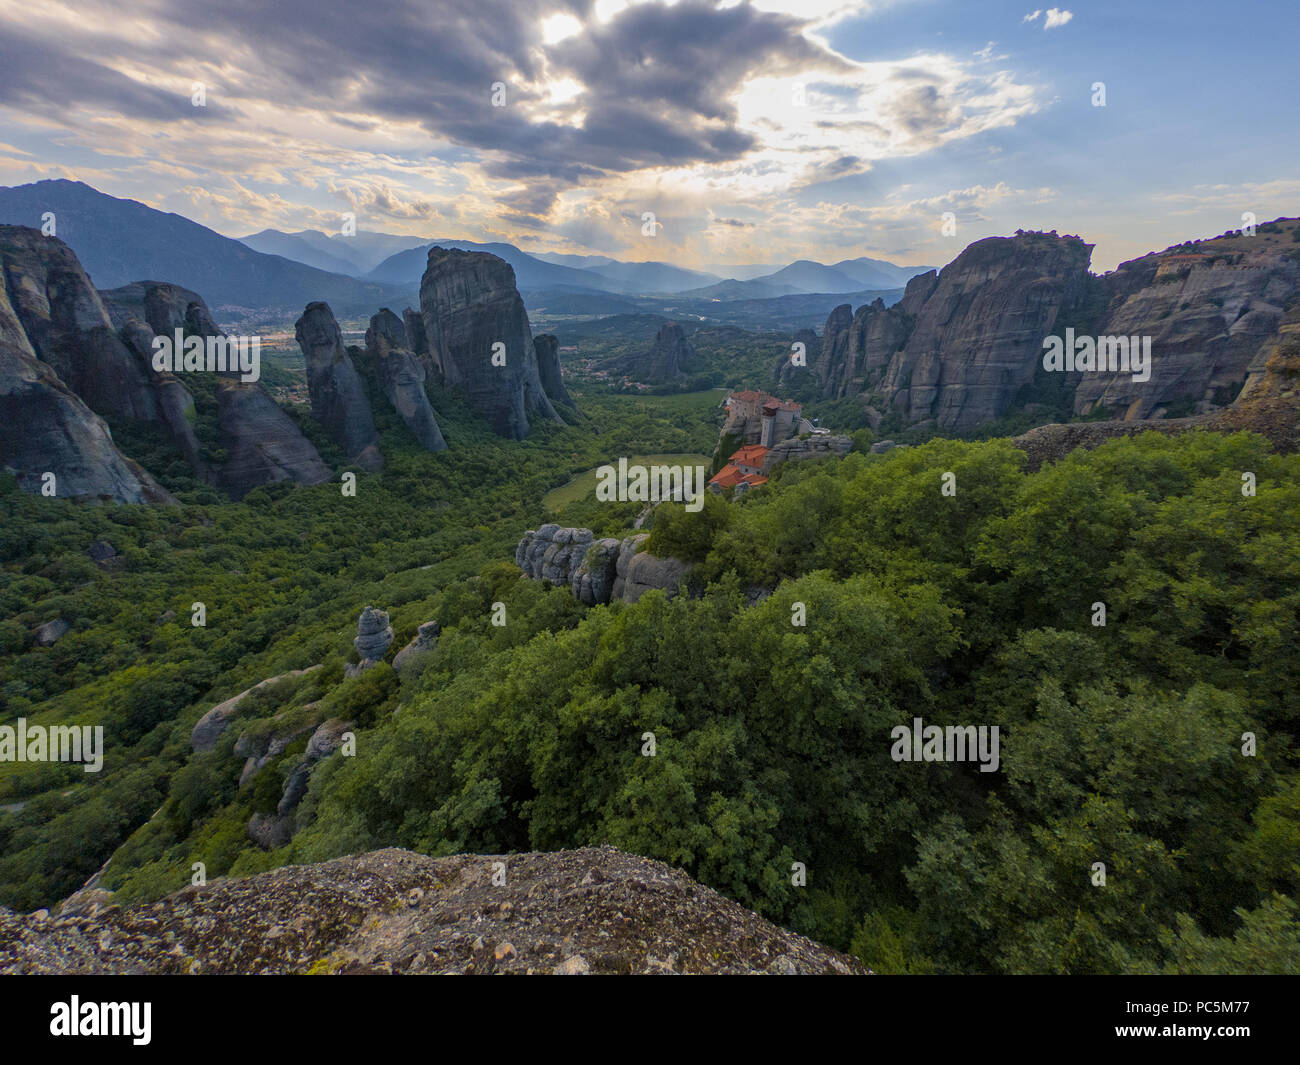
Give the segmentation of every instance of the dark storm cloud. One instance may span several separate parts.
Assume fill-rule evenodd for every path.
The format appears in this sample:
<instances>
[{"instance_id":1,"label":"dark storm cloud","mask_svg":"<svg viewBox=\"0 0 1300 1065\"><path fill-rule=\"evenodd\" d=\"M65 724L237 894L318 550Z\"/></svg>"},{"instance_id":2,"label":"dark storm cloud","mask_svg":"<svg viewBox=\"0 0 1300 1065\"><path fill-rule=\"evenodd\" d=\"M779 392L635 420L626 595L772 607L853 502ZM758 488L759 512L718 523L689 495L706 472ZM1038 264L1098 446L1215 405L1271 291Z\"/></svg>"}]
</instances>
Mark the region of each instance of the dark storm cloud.
<instances>
[{"instance_id":1,"label":"dark storm cloud","mask_svg":"<svg viewBox=\"0 0 1300 1065\"><path fill-rule=\"evenodd\" d=\"M488 175L571 186L602 174L734 159L753 147L753 137L740 130L731 95L754 73L782 74L816 65L828 70L845 64L800 34L800 21L739 5L720 11L702 0L684 0L671 8L652 3L625 9L603 25L590 15L590 0L449 0L435 5L417 0L372 0L362 5L330 5L311 0L158 0L151 18L162 39L130 44L128 60L156 65L176 77L209 62L221 75L209 89L210 104L264 101L339 115L343 125L364 130L368 121L414 121L440 140L477 151ZM115 108L128 117L161 122L195 116L187 101L140 85L94 61L113 59L102 50L128 48L120 39L91 32L65 46L51 40L26 43L0 23L0 56L6 69L0 98L23 108L38 98L69 108L95 103ZM547 111L527 86L543 79L574 79L584 90L570 106ZM549 47L542 45L540 26L546 15L568 12L585 22L583 32ZM491 106L492 85L505 83L507 106ZM572 117L576 109L586 115L579 126Z\"/></svg>"},{"instance_id":2,"label":"dark storm cloud","mask_svg":"<svg viewBox=\"0 0 1300 1065\"><path fill-rule=\"evenodd\" d=\"M78 110L113 111L127 118L155 122L166 122L187 119L237 119L238 113L210 99L203 108L193 106L188 90L182 93L144 85L107 66L65 42L39 36L0 20L0 103L16 109L52 117L73 118Z\"/></svg>"}]
</instances>

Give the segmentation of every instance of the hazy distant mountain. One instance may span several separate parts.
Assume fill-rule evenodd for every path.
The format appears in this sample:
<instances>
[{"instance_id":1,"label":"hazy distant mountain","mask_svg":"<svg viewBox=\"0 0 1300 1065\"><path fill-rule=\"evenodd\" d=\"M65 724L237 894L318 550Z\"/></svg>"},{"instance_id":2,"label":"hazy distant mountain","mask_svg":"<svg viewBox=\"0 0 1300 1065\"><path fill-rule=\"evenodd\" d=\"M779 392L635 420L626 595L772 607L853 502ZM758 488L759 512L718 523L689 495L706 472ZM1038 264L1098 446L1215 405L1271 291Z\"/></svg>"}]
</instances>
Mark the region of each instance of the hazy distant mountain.
<instances>
[{"instance_id":1,"label":"hazy distant mountain","mask_svg":"<svg viewBox=\"0 0 1300 1065\"><path fill-rule=\"evenodd\" d=\"M390 256L364 276L369 280L395 284L418 285L426 267L429 249L435 246L451 249L488 252L505 260L514 269L517 287L521 290L562 287L590 290L611 290L598 275L588 271L546 262L505 243L485 243L463 240L440 239L424 243Z\"/></svg>"},{"instance_id":2,"label":"hazy distant mountain","mask_svg":"<svg viewBox=\"0 0 1300 1065\"><path fill-rule=\"evenodd\" d=\"M721 280L718 276L648 260L648 262L616 262L590 270L615 283L626 286L620 290L630 294L676 293Z\"/></svg>"},{"instance_id":3,"label":"hazy distant mountain","mask_svg":"<svg viewBox=\"0 0 1300 1065\"><path fill-rule=\"evenodd\" d=\"M297 233L285 233L271 228L239 239L244 244L258 252L280 256L318 269L354 276L367 271L359 270L355 262L333 253L332 249L318 247L310 238L312 234L328 239L315 231L304 231Z\"/></svg>"},{"instance_id":4,"label":"hazy distant mountain","mask_svg":"<svg viewBox=\"0 0 1300 1065\"><path fill-rule=\"evenodd\" d=\"M726 301L744 299L763 299L803 293L803 290L789 283L771 283L755 280L744 281L729 279L713 285L688 290L680 295L696 299L709 299Z\"/></svg>"},{"instance_id":5,"label":"hazy distant mountain","mask_svg":"<svg viewBox=\"0 0 1300 1065\"><path fill-rule=\"evenodd\" d=\"M423 238L362 231L348 237L311 230L288 233L273 229L266 230L240 238L241 242L260 252L282 256L317 268L361 277L394 253L426 243Z\"/></svg>"},{"instance_id":6,"label":"hazy distant mountain","mask_svg":"<svg viewBox=\"0 0 1300 1065\"><path fill-rule=\"evenodd\" d=\"M775 272L783 265L775 262L774 264L723 264L709 265L704 268L705 272L711 273L722 279L748 280Z\"/></svg>"},{"instance_id":7,"label":"hazy distant mountain","mask_svg":"<svg viewBox=\"0 0 1300 1065\"><path fill-rule=\"evenodd\" d=\"M887 290L905 286L910 277L929 271L931 267L903 267L885 261L861 257L829 266L810 260L799 260L775 271L745 280L730 280L683 293L694 298L710 298L728 300L776 298L791 295L848 293L869 289Z\"/></svg>"},{"instance_id":8,"label":"hazy distant mountain","mask_svg":"<svg viewBox=\"0 0 1300 1065\"><path fill-rule=\"evenodd\" d=\"M197 292L205 299L220 322L292 310L299 314L307 303L318 300L328 301L338 315L369 314L384 305L404 306L415 302L418 284L395 287L324 271L278 255L264 254L179 215L158 211L138 202L109 196L81 182L54 180L0 189L0 223L41 227L43 213L54 213L58 236L72 248L98 289L112 289L139 280L163 280Z\"/></svg>"},{"instance_id":9,"label":"hazy distant mountain","mask_svg":"<svg viewBox=\"0 0 1300 1065\"><path fill-rule=\"evenodd\" d=\"M577 268L590 268L603 266L617 261L607 256L593 255L582 255L547 252L533 253L534 257L549 263Z\"/></svg>"},{"instance_id":10,"label":"hazy distant mountain","mask_svg":"<svg viewBox=\"0 0 1300 1065\"><path fill-rule=\"evenodd\" d=\"M525 252L512 244L440 239L392 255L365 276L369 279L391 283L417 283L424 269L428 248L435 246L489 252L502 258L514 268L518 287L522 290L565 288L573 290L600 291L624 294L669 294L705 285L718 279L714 276L660 262L620 262L599 257L561 256L551 253L536 256ZM555 259L574 260L596 260L588 266L580 267L554 261Z\"/></svg>"},{"instance_id":11,"label":"hazy distant mountain","mask_svg":"<svg viewBox=\"0 0 1300 1065\"><path fill-rule=\"evenodd\" d=\"M901 266L882 260L864 257L841 261L832 265L832 269L855 280L859 287L874 287L889 288L903 286L914 276L937 268L929 266Z\"/></svg>"}]
</instances>

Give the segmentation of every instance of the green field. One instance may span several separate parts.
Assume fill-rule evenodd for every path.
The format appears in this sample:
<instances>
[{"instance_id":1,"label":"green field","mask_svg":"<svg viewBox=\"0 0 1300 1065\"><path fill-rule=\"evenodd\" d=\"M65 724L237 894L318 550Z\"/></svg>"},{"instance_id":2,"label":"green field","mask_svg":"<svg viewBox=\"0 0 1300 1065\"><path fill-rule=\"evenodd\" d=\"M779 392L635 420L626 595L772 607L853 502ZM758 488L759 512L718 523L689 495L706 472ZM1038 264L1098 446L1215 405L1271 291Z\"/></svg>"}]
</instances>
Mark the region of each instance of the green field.
<instances>
[{"instance_id":1,"label":"green field","mask_svg":"<svg viewBox=\"0 0 1300 1065\"><path fill-rule=\"evenodd\" d=\"M596 467L577 476L565 484L546 494L542 500L544 508L551 513L558 512L570 504L593 496L597 481ZM628 464L655 465L701 465L707 468L710 462L709 456L698 454L679 453L629 456Z\"/></svg>"}]
</instances>

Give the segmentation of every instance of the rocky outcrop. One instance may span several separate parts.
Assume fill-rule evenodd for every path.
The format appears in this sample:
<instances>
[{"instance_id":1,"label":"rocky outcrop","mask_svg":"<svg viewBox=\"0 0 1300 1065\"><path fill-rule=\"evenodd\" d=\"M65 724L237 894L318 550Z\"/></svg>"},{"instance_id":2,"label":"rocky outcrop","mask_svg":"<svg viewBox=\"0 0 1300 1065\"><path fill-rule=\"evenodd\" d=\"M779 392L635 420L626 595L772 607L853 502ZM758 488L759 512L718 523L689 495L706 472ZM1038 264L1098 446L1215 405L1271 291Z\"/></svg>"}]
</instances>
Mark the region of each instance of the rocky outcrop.
<instances>
[{"instance_id":1,"label":"rocky outcrop","mask_svg":"<svg viewBox=\"0 0 1300 1065\"><path fill-rule=\"evenodd\" d=\"M619 367L629 376L644 383L664 383L685 377L684 369L695 359L695 353L680 325L675 322L667 322L659 330L649 351L634 354L623 360Z\"/></svg>"},{"instance_id":2,"label":"rocky outcrop","mask_svg":"<svg viewBox=\"0 0 1300 1065\"><path fill-rule=\"evenodd\" d=\"M380 384L391 405L420 444L428 451L435 452L446 450L447 446L425 391L426 367L418 356L408 345L406 325L391 311L385 308L371 318L365 339L367 353L374 367Z\"/></svg>"},{"instance_id":3,"label":"rocky outcrop","mask_svg":"<svg viewBox=\"0 0 1300 1065\"><path fill-rule=\"evenodd\" d=\"M7 306L0 292L0 468L14 474L21 490L39 494L49 483L58 498L107 499L122 503L160 503L174 501L138 464L118 452L106 422L87 407L46 364L35 358L18 330L5 323Z\"/></svg>"},{"instance_id":4,"label":"rocky outcrop","mask_svg":"<svg viewBox=\"0 0 1300 1065\"><path fill-rule=\"evenodd\" d=\"M617 577L617 565L622 543L617 538L603 538L590 542L580 562L572 569L569 583L572 593L577 600L587 606L594 606L611 601Z\"/></svg>"},{"instance_id":5,"label":"rocky outcrop","mask_svg":"<svg viewBox=\"0 0 1300 1065\"><path fill-rule=\"evenodd\" d=\"M587 529L563 528L555 524L544 524L538 530L526 532L516 549L515 562L529 577L558 585L569 585L575 572L581 564L593 540L593 533Z\"/></svg>"},{"instance_id":6,"label":"rocky outcrop","mask_svg":"<svg viewBox=\"0 0 1300 1065\"><path fill-rule=\"evenodd\" d=\"M220 473L220 482L233 500L242 499L251 489L260 485L288 481L309 485L323 483L331 479L331 471L291 418L271 398L259 383L242 383L232 378L221 378L217 385L218 418L227 460Z\"/></svg>"},{"instance_id":7,"label":"rocky outcrop","mask_svg":"<svg viewBox=\"0 0 1300 1065\"><path fill-rule=\"evenodd\" d=\"M9 307L36 358L45 363L91 410L107 419L147 421L157 417L157 403L147 362L142 362L120 339L100 298L72 250L61 241L26 227L4 226L0 228L0 257Z\"/></svg>"},{"instance_id":8,"label":"rocky outcrop","mask_svg":"<svg viewBox=\"0 0 1300 1065\"><path fill-rule=\"evenodd\" d=\"M916 425L959 434L1016 409L1032 412L1035 392L1052 406L1071 405L1076 416L1108 411L1119 420L1166 419L1225 410L1252 374L1259 375L1300 292L1300 259L1295 252L1296 219L1281 219L1259 226L1256 234L1233 233L1173 247L1126 263L1099 278L1086 272L1092 247L1075 238L1032 232L975 242L942 271L913 277L899 305L836 308L828 318L816 367L824 398L858 396L875 406L868 414L874 429L889 411ZM1071 328L1079 338L1123 337L1151 344L1150 379L1125 367L1047 373L1043 368L1044 340Z\"/></svg>"},{"instance_id":9,"label":"rocky outcrop","mask_svg":"<svg viewBox=\"0 0 1300 1065\"><path fill-rule=\"evenodd\" d=\"M1300 290L1300 261L1292 257L1293 244L1266 243L1259 236L1206 241L1128 262L1103 278L1108 304L1103 320L1095 327L1095 335L1151 338L1150 380L1138 381L1130 371L1081 374L1074 396L1074 412L1082 416L1102 407L1123 420L1161 418L1171 411L1183 414L1207 413L1231 404L1254 366L1258 371L1277 341L1284 314Z\"/></svg>"},{"instance_id":10,"label":"rocky outcrop","mask_svg":"<svg viewBox=\"0 0 1300 1065\"><path fill-rule=\"evenodd\" d=\"M196 412L193 396L174 373L152 371L153 340L158 335L172 337L179 328L187 335L217 336L221 333L202 298L189 290L166 283L143 281L98 293L123 342L141 364L149 367L157 401L157 419L161 421L173 443L181 452L199 477L208 481L211 475L202 457L200 444L194 429Z\"/></svg>"},{"instance_id":11,"label":"rocky outcrop","mask_svg":"<svg viewBox=\"0 0 1300 1065\"><path fill-rule=\"evenodd\" d=\"M626 602L636 602L648 591L661 590L671 599L678 593L681 583L689 574L692 566L676 558L659 558L642 549L650 534L640 534L625 539L620 546L612 596Z\"/></svg>"},{"instance_id":12,"label":"rocky outcrop","mask_svg":"<svg viewBox=\"0 0 1300 1065\"><path fill-rule=\"evenodd\" d=\"M846 307L837 308L828 320L818 372L825 396L878 394L883 404L913 423L931 423L943 431L961 433L1007 412L1022 389L1033 383L1041 365L1042 343L1063 316L1077 312L1084 303L1091 247L1077 238L1030 232L1011 238L990 238L973 243L937 275L921 274L910 281L902 302L889 309L879 300L846 320Z\"/></svg>"},{"instance_id":13,"label":"rocky outcrop","mask_svg":"<svg viewBox=\"0 0 1300 1065\"><path fill-rule=\"evenodd\" d=\"M432 858L401 850L383 850L309 866L288 866L243 879L222 878L184 888L155 903L127 908L103 904L53 917L0 910L0 974L32 974L459 973L616 974L867 974L857 960L774 925L665 864L605 847L553 852ZM507 871L504 886L492 882L501 862Z\"/></svg>"},{"instance_id":14,"label":"rocky outcrop","mask_svg":"<svg viewBox=\"0 0 1300 1065\"><path fill-rule=\"evenodd\" d=\"M394 636L387 612L368 605L360 614L357 626L357 635L353 642L360 659L359 663L351 663L345 666L345 674L350 677L358 675L376 665L382 660L393 640Z\"/></svg>"},{"instance_id":15,"label":"rocky outcrop","mask_svg":"<svg viewBox=\"0 0 1300 1065\"><path fill-rule=\"evenodd\" d=\"M541 334L534 337L534 345L537 357L540 378L543 387L553 404L559 404L573 409L575 405L563 382L558 350L558 338L550 334Z\"/></svg>"},{"instance_id":16,"label":"rocky outcrop","mask_svg":"<svg viewBox=\"0 0 1300 1065\"><path fill-rule=\"evenodd\" d=\"M205 302L197 293L174 284L154 281L138 281L115 289L99 291L99 295L114 327L120 330L133 320L147 325L154 335L172 335L177 328L184 330L187 335L210 336L222 335Z\"/></svg>"},{"instance_id":17,"label":"rocky outcrop","mask_svg":"<svg viewBox=\"0 0 1300 1065\"><path fill-rule=\"evenodd\" d=\"M392 668L401 675L417 667L426 654L436 648L437 640L441 630L438 621L429 621L420 625L415 636L393 657Z\"/></svg>"},{"instance_id":18,"label":"rocky outcrop","mask_svg":"<svg viewBox=\"0 0 1300 1065\"><path fill-rule=\"evenodd\" d=\"M62 619L54 619L38 626L34 633L36 645L43 647L51 646L64 636L71 628L70 624Z\"/></svg>"},{"instance_id":19,"label":"rocky outcrop","mask_svg":"<svg viewBox=\"0 0 1300 1065\"><path fill-rule=\"evenodd\" d=\"M613 538L595 540L590 530L548 524L525 533L516 550L515 562L528 577L568 588L577 600L589 606L600 605L616 600L633 602L652 587L663 590L671 597L677 593L681 581L692 567L676 558L660 559L642 551L649 534L636 535L620 541Z\"/></svg>"},{"instance_id":20,"label":"rocky outcrop","mask_svg":"<svg viewBox=\"0 0 1300 1065\"><path fill-rule=\"evenodd\" d=\"M327 303L315 302L308 305L295 324L295 335L306 362L312 414L344 453L349 463L372 471L381 470L383 463L372 413L363 384L343 344L340 329Z\"/></svg>"},{"instance_id":21,"label":"rocky outcrop","mask_svg":"<svg viewBox=\"0 0 1300 1065\"><path fill-rule=\"evenodd\" d=\"M239 500L256 486L285 481L314 485L328 480L331 473L313 446L259 382L242 382L236 374L218 374L216 383L217 417L226 463L219 469L209 471L193 427L196 417L194 398L174 373L153 373L153 380L158 399L158 418L198 476L223 488L232 499ZM125 344L145 363L150 362L154 336L172 336L178 328L188 336L217 337L223 335L201 296L179 285L143 280L100 294Z\"/></svg>"},{"instance_id":22,"label":"rocky outcrop","mask_svg":"<svg viewBox=\"0 0 1300 1065\"><path fill-rule=\"evenodd\" d=\"M292 671L262 681L250 688L218 704L206 713L193 727L190 740L192 749L197 752L211 750L237 713L241 702L251 694L286 678L299 676L321 668L318 664L305 669Z\"/></svg>"},{"instance_id":23,"label":"rocky outcrop","mask_svg":"<svg viewBox=\"0 0 1300 1065\"><path fill-rule=\"evenodd\" d=\"M528 318L510 265L493 254L433 248L428 252L428 263L420 288L421 312L430 353L445 385L463 390L473 408L490 422L496 433L520 440L528 434L531 416L561 421L543 385Z\"/></svg>"},{"instance_id":24,"label":"rocky outcrop","mask_svg":"<svg viewBox=\"0 0 1300 1065\"><path fill-rule=\"evenodd\" d=\"M851 437L839 435L823 435L790 438L779 442L770 447L763 460L762 470L765 474L784 462L827 457L842 457L850 452L853 442Z\"/></svg>"},{"instance_id":25,"label":"rocky outcrop","mask_svg":"<svg viewBox=\"0 0 1300 1065\"><path fill-rule=\"evenodd\" d=\"M155 417L158 403L142 365L116 336L99 298L70 249L60 241L24 227L0 226L0 467L14 474L21 489L37 494L49 484L57 497L105 499L130 503L171 501L171 496L115 446L104 413L135 419ZM72 382L87 388L87 396L79 395Z\"/></svg>"},{"instance_id":26,"label":"rocky outcrop","mask_svg":"<svg viewBox=\"0 0 1300 1065\"><path fill-rule=\"evenodd\" d=\"M779 356L773 368L773 377L779 389L786 390L803 379L804 375L817 372L815 368L819 365L822 341L812 328L803 328L794 334L793 343L803 344L804 366L797 366L790 361L794 349Z\"/></svg>"},{"instance_id":27,"label":"rocky outcrop","mask_svg":"<svg viewBox=\"0 0 1300 1065\"><path fill-rule=\"evenodd\" d=\"M1202 415L1154 420L1114 420L1042 425L1014 438L1011 443L1027 454L1026 469L1032 472L1049 463L1057 462L1076 449L1092 449L1111 440L1150 431L1173 435L1199 430L1223 432L1250 431L1265 437L1276 451L1287 453L1300 450L1300 337L1286 336L1267 359L1263 373L1252 374L1238 399L1228 408Z\"/></svg>"}]
</instances>

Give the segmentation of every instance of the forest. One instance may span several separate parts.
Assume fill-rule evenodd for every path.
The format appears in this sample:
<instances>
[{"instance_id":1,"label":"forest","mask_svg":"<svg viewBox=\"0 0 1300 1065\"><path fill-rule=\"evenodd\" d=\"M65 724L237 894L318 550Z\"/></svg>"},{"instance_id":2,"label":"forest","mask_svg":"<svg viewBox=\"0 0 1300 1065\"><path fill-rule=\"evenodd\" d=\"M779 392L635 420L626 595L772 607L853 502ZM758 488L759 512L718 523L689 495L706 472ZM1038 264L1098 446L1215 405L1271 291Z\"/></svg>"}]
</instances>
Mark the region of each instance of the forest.
<instances>
[{"instance_id":1,"label":"forest","mask_svg":"<svg viewBox=\"0 0 1300 1065\"><path fill-rule=\"evenodd\" d=\"M104 725L108 750L102 774L52 763L0 765L0 906L49 907L97 871L122 902L153 899L188 884L196 861L213 878L397 845L433 855L558 849L604 843L669 862L756 911L890 973L1120 973L1283 972L1300 970L1300 780L1294 754L1300 711L1300 456L1274 454L1252 434L1136 435L1030 473L1009 440L935 440L873 456L867 430L846 458L780 466L770 483L733 502L711 494L699 514L665 503L653 513L648 550L694 564L683 594L584 608L567 590L524 578L512 559L520 536L546 520L627 536L641 506L577 500L547 515L541 497L578 473L620 455L712 452L722 417L714 403L588 394L575 426L540 426L526 442L503 442L435 397L451 451L421 453L394 418L380 425L390 463L382 475L360 474L355 499L337 485L259 488L234 505L174 476L178 507L90 506L26 495L0 481L0 720ZM332 717L354 723L357 754L316 764L289 845L263 851L246 834L250 816L271 811L307 739L301 736L240 788L240 733ZM974 764L893 761L890 730L918 716L928 723L1000 727L1001 767L986 775ZM396 636L382 665L346 678L358 612L370 604L389 611ZM249 695L212 751L192 752L189 732L206 710L261 680L320 665ZM395 673L390 658L430 619L442 632L418 670ZM33 627L59 617L73 626L52 648L35 645ZM104 540L116 556L96 563L86 551ZM195 602L205 603L206 626L190 624Z\"/></svg>"}]
</instances>

